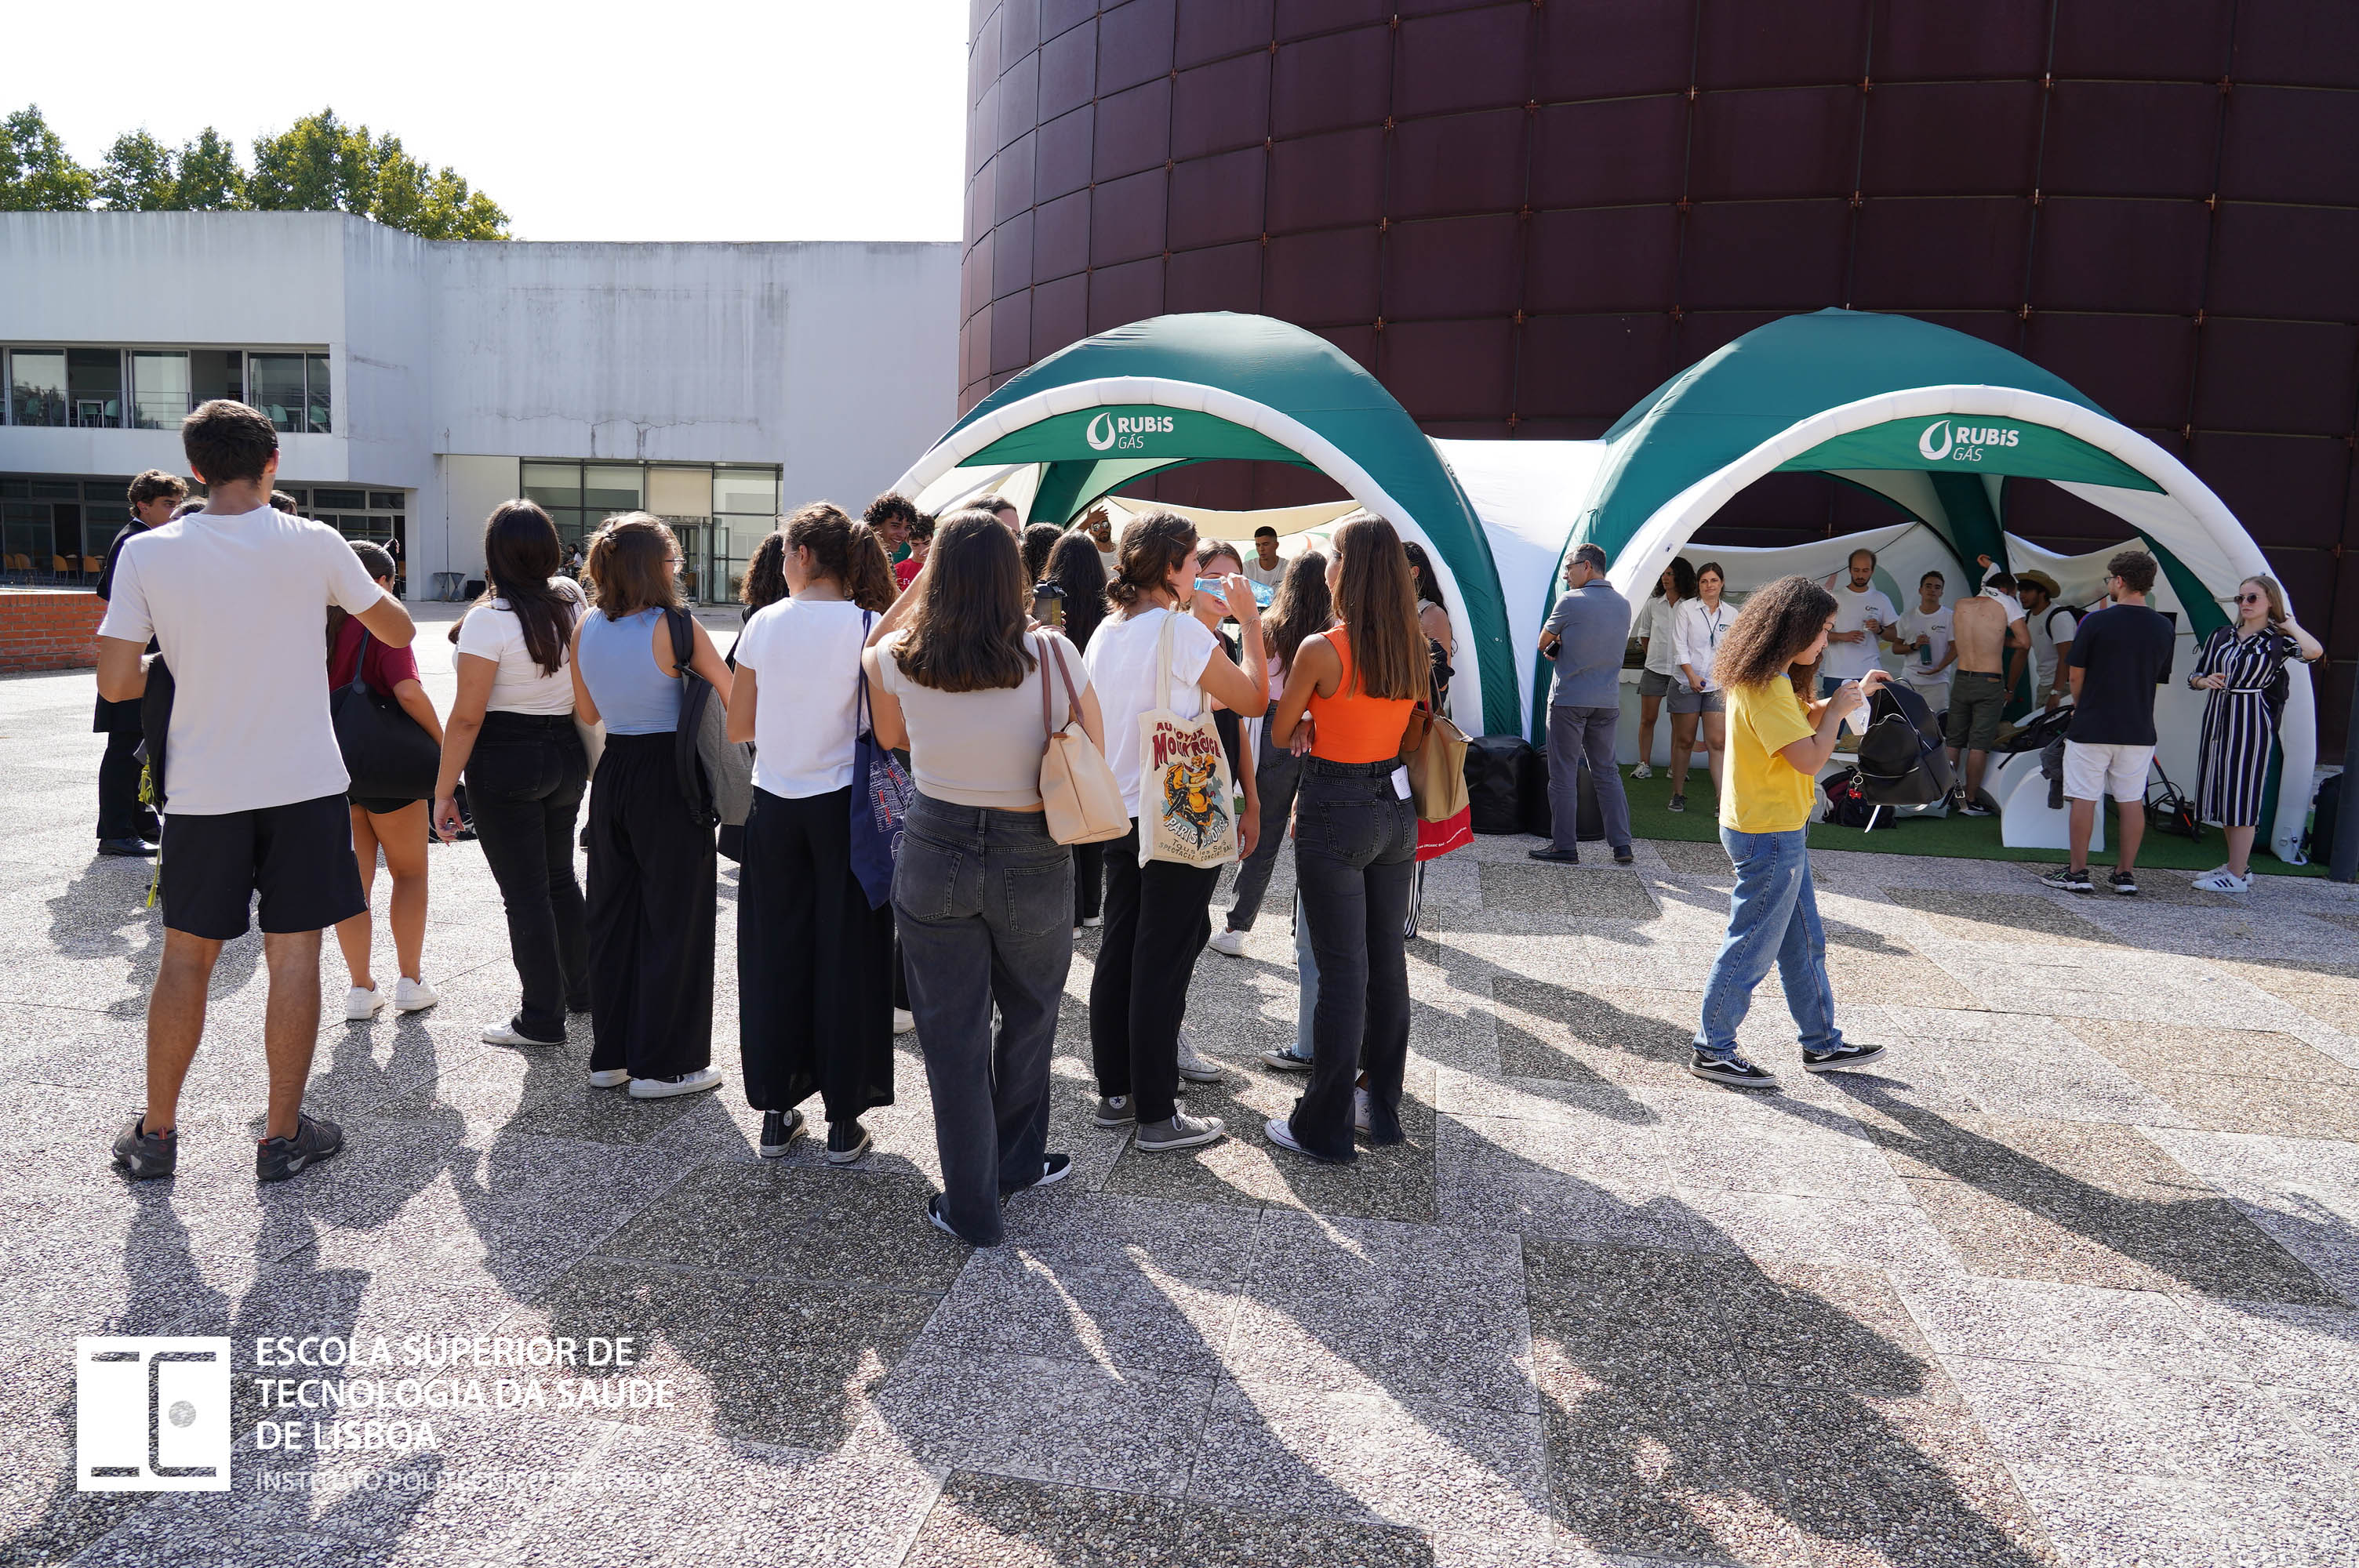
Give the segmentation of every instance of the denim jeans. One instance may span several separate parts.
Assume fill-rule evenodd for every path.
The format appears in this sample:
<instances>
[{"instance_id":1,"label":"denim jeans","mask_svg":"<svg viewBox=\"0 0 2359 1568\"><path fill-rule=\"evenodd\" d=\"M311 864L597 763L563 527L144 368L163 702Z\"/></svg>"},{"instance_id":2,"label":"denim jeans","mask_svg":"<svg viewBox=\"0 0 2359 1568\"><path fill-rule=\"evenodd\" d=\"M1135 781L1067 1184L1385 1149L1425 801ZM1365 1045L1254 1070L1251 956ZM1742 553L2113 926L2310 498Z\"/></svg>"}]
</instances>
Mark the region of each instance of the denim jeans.
<instances>
[{"instance_id":1,"label":"denim jeans","mask_svg":"<svg viewBox=\"0 0 2359 1568\"><path fill-rule=\"evenodd\" d=\"M1737 871L1727 932L1709 975L1695 1049L1702 1054L1724 1059L1736 1054L1735 1034L1750 1008L1754 989L1775 961L1804 1051L1839 1048L1843 1041L1833 1021L1833 1004L1825 962L1825 937L1816 905L1807 846L1807 829L1750 835L1722 827L1721 838Z\"/></svg>"},{"instance_id":2,"label":"denim jeans","mask_svg":"<svg viewBox=\"0 0 2359 1568\"><path fill-rule=\"evenodd\" d=\"M1225 919L1228 930L1251 931L1274 869L1276 858L1287 837L1286 830L1301 776L1302 760L1288 750L1265 744L1256 761L1256 782L1261 834L1251 855L1241 864L1234 886L1233 903Z\"/></svg>"},{"instance_id":3,"label":"denim jeans","mask_svg":"<svg viewBox=\"0 0 2359 1568\"><path fill-rule=\"evenodd\" d=\"M1410 1023L1404 934L1417 839L1414 807L1396 793L1391 776L1397 763L1339 764L1306 759L1296 810L1297 881L1319 974L1310 1084L1288 1119L1294 1137L1312 1154L1333 1160L1353 1159L1353 1090L1364 1067L1379 1135L1396 1128Z\"/></svg>"},{"instance_id":4,"label":"denim jeans","mask_svg":"<svg viewBox=\"0 0 2359 1568\"><path fill-rule=\"evenodd\" d=\"M588 1010L591 988L583 893L573 867L574 830L587 776L587 758L571 717L488 711L465 769L468 800L486 861L502 894L514 963L522 984L522 1003L511 1025L531 1039L552 1042L564 1040L567 1011Z\"/></svg>"},{"instance_id":5,"label":"denim jeans","mask_svg":"<svg viewBox=\"0 0 2359 1568\"><path fill-rule=\"evenodd\" d=\"M919 795L909 812L895 872L893 902L905 952L911 1006L928 1073L943 1178L945 1216L961 1237L978 1246L995 1246L1003 1238L1000 1195L1035 1184L1042 1173L1049 1110L1049 1070L1060 1004L1071 957L1072 855L1049 836L1044 815L946 804Z\"/></svg>"}]
</instances>

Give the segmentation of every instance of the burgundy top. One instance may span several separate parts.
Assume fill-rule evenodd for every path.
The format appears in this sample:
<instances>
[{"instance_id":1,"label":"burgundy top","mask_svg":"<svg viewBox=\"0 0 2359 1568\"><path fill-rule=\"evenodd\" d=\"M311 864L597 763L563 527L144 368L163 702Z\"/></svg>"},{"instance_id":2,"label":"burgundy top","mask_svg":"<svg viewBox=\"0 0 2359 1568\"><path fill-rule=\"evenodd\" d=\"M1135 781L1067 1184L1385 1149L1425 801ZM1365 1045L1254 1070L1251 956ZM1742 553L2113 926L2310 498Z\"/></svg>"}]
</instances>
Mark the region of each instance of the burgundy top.
<instances>
[{"instance_id":1,"label":"burgundy top","mask_svg":"<svg viewBox=\"0 0 2359 1568\"><path fill-rule=\"evenodd\" d=\"M376 638L370 638L363 675L367 687L388 697L400 681L420 679L413 651L409 647L391 648ZM341 628L329 662L329 682L332 688L350 684L353 677L353 661L365 630L357 618L348 616Z\"/></svg>"}]
</instances>

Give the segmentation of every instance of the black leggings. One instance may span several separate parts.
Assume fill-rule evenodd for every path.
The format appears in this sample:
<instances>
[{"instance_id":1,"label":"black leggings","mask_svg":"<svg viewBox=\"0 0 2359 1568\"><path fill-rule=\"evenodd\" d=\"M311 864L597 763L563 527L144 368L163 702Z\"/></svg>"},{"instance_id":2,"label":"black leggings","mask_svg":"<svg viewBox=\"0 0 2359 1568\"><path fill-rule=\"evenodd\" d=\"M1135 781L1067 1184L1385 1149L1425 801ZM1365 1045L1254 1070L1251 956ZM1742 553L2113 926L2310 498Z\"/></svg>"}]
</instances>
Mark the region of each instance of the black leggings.
<instances>
[{"instance_id":1,"label":"black leggings","mask_svg":"<svg viewBox=\"0 0 2359 1568\"><path fill-rule=\"evenodd\" d=\"M469 804L485 860L501 891L514 961L522 985L522 1002L511 1026L530 1038L555 1044L564 1039L566 1013L589 1010L591 988L583 895L573 867L573 837L587 773L587 759L571 717L495 712L488 712L466 768Z\"/></svg>"}]
</instances>

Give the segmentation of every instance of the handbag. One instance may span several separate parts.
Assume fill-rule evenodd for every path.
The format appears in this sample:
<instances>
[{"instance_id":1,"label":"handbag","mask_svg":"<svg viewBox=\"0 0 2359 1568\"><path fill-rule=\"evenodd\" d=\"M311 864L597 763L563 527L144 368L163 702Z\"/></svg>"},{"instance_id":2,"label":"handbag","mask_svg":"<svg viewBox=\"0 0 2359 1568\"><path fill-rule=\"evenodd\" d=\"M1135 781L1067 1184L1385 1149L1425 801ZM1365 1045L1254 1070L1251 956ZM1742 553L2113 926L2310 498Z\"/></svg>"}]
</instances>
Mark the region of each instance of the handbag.
<instances>
[{"instance_id":1,"label":"handbag","mask_svg":"<svg viewBox=\"0 0 2359 1568\"><path fill-rule=\"evenodd\" d=\"M1469 740L1449 718L1419 706L1426 719L1423 733L1405 760L1408 769L1411 797L1420 822L1441 823L1470 812L1471 799L1464 773Z\"/></svg>"},{"instance_id":2,"label":"handbag","mask_svg":"<svg viewBox=\"0 0 2359 1568\"><path fill-rule=\"evenodd\" d=\"M1108 762L1082 728L1078 696L1057 641L1045 639L1041 662L1041 696L1046 741L1039 776L1039 786L1049 834L1058 843L1071 845L1100 842L1120 838L1129 830L1129 817L1120 787ZM1068 722L1062 729L1050 728L1049 660L1053 659L1069 696Z\"/></svg>"},{"instance_id":3,"label":"handbag","mask_svg":"<svg viewBox=\"0 0 2359 1568\"><path fill-rule=\"evenodd\" d=\"M1178 611L1166 611L1157 654L1154 696L1160 705L1139 715L1140 865L1160 860L1207 869L1238 859L1234 789L1226 755L1208 707L1194 719L1182 719L1169 706L1171 682L1171 640Z\"/></svg>"},{"instance_id":4,"label":"handbag","mask_svg":"<svg viewBox=\"0 0 2359 1568\"><path fill-rule=\"evenodd\" d=\"M349 795L405 800L431 799L440 771L440 749L437 741L403 709L396 699L366 686L364 671L371 635L363 627L352 681L331 693L332 722L349 777Z\"/></svg>"},{"instance_id":5,"label":"handbag","mask_svg":"<svg viewBox=\"0 0 2359 1568\"><path fill-rule=\"evenodd\" d=\"M679 787L692 817L701 826L743 825L750 812L752 794L752 750L750 744L732 742L727 739L727 716L724 705L712 700L715 689L691 668L693 640L685 611L666 611L682 694L681 708L675 731L675 768Z\"/></svg>"},{"instance_id":6,"label":"handbag","mask_svg":"<svg viewBox=\"0 0 2359 1568\"><path fill-rule=\"evenodd\" d=\"M1453 816L1440 822L1419 819L1417 824L1418 839L1414 859L1419 863L1437 859L1469 844L1473 838L1471 806L1462 808Z\"/></svg>"},{"instance_id":7,"label":"handbag","mask_svg":"<svg viewBox=\"0 0 2359 1568\"><path fill-rule=\"evenodd\" d=\"M850 864L873 910L883 907L890 897L895 860L903 837L907 814L916 791L889 750L876 743L869 716L867 678L864 663L861 667L856 702L850 818ZM864 611L863 646L872 616Z\"/></svg>"}]
</instances>

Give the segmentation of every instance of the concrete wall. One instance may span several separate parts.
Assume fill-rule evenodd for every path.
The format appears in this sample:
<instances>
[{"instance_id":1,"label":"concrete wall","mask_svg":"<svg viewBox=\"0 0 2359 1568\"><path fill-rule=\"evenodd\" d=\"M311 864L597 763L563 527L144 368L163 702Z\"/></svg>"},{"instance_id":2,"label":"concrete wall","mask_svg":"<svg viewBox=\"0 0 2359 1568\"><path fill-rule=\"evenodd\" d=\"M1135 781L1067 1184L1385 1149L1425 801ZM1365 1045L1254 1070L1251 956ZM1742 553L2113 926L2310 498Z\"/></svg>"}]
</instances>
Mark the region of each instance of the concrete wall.
<instances>
[{"instance_id":1,"label":"concrete wall","mask_svg":"<svg viewBox=\"0 0 2359 1568\"><path fill-rule=\"evenodd\" d=\"M886 487L954 417L959 247L946 243L679 244L432 243L342 213L0 213L0 343L326 347L332 362L335 433L283 437L282 471L291 482L347 482L414 491L409 537L413 584L441 569L475 569L484 505L516 494L516 459L576 457L781 464L788 504L824 496L855 508ZM173 431L0 429L0 470L96 475L185 468ZM472 459L505 458L506 480L493 487Z\"/></svg>"},{"instance_id":2,"label":"concrete wall","mask_svg":"<svg viewBox=\"0 0 2359 1568\"><path fill-rule=\"evenodd\" d=\"M458 570L472 578L483 575L482 524L496 505L520 495L520 460L514 457L451 455L440 460L441 511L448 526L439 531L447 546L441 558L423 565L424 571ZM422 598L431 591L430 577L422 583L413 575L411 598ZM412 574L420 571L419 552L413 548Z\"/></svg>"}]
</instances>

